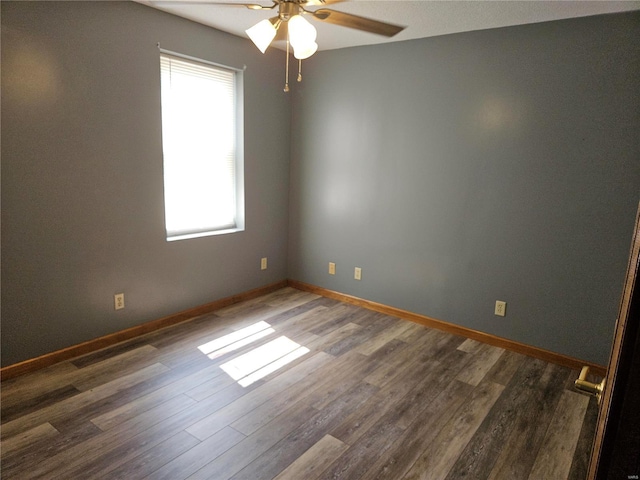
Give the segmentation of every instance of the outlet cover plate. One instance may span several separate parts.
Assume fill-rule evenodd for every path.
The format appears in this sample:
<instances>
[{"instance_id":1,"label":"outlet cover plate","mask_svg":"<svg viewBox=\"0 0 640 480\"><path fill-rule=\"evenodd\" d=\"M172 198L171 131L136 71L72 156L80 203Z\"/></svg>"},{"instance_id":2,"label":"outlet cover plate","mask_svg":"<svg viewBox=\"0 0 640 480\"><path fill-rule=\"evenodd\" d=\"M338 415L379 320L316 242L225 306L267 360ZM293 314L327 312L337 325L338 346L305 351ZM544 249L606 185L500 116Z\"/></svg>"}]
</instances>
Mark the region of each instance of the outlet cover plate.
<instances>
[{"instance_id":1,"label":"outlet cover plate","mask_svg":"<svg viewBox=\"0 0 640 480\"><path fill-rule=\"evenodd\" d=\"M125 309L124 297L124 293L114 294L114 306L115 310Z\"/></svg>"},{"instance_id":2,"label":"outlet cover plate","mask_svg":"<svg viewBox=\"0 0 640 480\"><path fill-rule=\"evenodd\" d=\"M357 280L361 280L362 276L362 272L360 267L355 267L354 272L354 279Z\"/></svg>"}]
</instances>

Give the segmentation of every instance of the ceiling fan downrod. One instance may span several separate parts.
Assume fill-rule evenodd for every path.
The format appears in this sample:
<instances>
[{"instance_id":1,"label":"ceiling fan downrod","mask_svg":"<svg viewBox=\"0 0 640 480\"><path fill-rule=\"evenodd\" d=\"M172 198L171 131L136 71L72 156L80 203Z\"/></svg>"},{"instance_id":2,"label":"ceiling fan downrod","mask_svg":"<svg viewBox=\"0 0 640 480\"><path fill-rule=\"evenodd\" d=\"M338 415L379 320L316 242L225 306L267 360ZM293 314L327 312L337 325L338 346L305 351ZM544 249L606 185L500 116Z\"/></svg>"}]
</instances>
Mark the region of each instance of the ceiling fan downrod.
<instances>
[{"instance_id":1,"label":"ceiling fan downrod","mask_svg":"<svg viewBox=\"0 0 640 480\"><path fill-rule=\"evenodd\" d=\"M290 91L289 90L289 82L288 84L289 76L289 60L290 52L289 54L290 45L289 40L287 35L286 48L286 65L285 74L286 76L285 81L285 85L283 90L285 93Z\"/></svg>"}]
</instances>

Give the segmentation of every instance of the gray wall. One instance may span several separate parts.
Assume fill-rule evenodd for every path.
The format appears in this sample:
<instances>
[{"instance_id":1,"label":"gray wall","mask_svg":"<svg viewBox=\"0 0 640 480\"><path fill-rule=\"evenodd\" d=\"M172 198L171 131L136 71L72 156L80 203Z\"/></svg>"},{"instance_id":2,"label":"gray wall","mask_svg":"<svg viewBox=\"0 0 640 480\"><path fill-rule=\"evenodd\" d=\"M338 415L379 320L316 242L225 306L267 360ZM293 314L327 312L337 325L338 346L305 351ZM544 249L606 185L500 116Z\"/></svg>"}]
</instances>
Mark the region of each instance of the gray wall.
<instances>
[{"instance_id":1,"label":"gray wall","mask_svg":"<svg viewBox=\"0 0 640 480\"><path fill-rule=\"evenodd\" d=\"M467 33L378 46L320 52L307 64L304 84L294 99L290 213L289 277L585 360L607 364L640 190L640 19L638 12ZM493 316L494 300L507 301L507 317ZM336 276L326 274L329 260L337 263ZM353 267L362 267L362 281L353 280Z\"/></svg>"},{"instance_id":2,"label":"gray wall","mask_svg":"<svg viewBox=\"0 0 640 480\"><path fill-rule=\"evenodd\" d=\"M264 56L248 41L130 2L2 2L2 365L10 364L286 278L291 98L282 93L283 53L273 50ZM235 67L245 66L245 150L246 232L174 242L165 241L164 225L158 41L163 48ZM125 292L126 309L114 312L113 294ZM260 257L269 257L269 270L260 272Z\"/></svg>"},{"instance_id":3,"label":"gray wall","mask_svg":"<svg viewBox=\"0 0 640 480\"><path fill-rule=\"evenodd\" d=\"M379 46L321 52L305 63L305 80L287 96L281 92L284 55L276 50L261 55L250 42L130 2L2 2L2 365L10 364L289 277L599 363L606 363L621 288L640 183L639 16L634 13L471 33ZM164 48L236 67L245 65L245 139L246 232L168 243L164 235L159 91L158 42ZM506 318L492 316L495 299L508 301ZM113 311L113 293L125 292L126 310ZM353 281L353 266L363 267L363 281ZM337 262L337 276L326 275L328 261ZM269 256L269 270L258 270L261 256Z\"/></svg>"}]
</instances>

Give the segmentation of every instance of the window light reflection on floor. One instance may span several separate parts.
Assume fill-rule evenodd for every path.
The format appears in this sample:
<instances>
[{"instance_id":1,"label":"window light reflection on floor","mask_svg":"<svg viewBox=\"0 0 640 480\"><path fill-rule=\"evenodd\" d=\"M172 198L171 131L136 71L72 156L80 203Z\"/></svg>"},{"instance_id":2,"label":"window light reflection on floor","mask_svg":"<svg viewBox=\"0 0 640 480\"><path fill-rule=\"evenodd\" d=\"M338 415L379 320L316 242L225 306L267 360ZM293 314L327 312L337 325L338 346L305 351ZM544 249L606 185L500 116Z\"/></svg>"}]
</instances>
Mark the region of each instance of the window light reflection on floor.
<instances>
[{"instance_id":1,"label":"window light reflection on floor","mask_svg":"<svg viewBox=\"0 0 640 480\"><path fill-rule=\"evenodd\" d=\"M220 368L245 388L249 385L308 353L309 349L300 345L285 336L281 336L271 341L221 365ZM199 350L210 358L214 359L254 342L275 332L271 325L263 321L261 321L244 328L208 342L198 347Z\"/></svg>"},{"instance_id":2,"label":"window light reflection on floor","mask_svg":"<svg viewBox=\"0 0 640 480\"><path fill-rule=\"evenodd\" d=\"M276 331L266 322L262 321L242 329L206 343L197 348L211 359L213 359L238 349L270 334Z\"/></svg>"},{"instance_id":3,"label":"window light reflection on floor","mask_svg":"<svg viewBox=\"0 0 640 480\"><path fill-rule=\"evenodd\" d=\"M221 368L242 386L246 387L258 380L311 351L307 348L301 346L283 335L261 346L222 365Z\"/></svg>"},{"instance_id":4,"label":"window light reflection on floor","mask_svg":"<svg viewBox=\"0 0 640 480\"><path fill-rule=\"evenodd\" d=\"M299 358L311 351L307 347L300 346L300 347L286 355L271 363L238 380L238 384L244 387L246 387L258 380L277 370L298 358Z\"/></svg>"},{"instance_id":5,"label":"window light reflection on floor","mask_svg":"<svg viewBox=\"0 0 640 480\"><path fill-rule=\"evenodd\" d=\"M220 366L227 374L241 385L245 387L310 351L308 348L302 347L292 340L286 337L279 337L273 340ZM287 359L282 363L285 356Z\"/></svg>"}]
</instances>

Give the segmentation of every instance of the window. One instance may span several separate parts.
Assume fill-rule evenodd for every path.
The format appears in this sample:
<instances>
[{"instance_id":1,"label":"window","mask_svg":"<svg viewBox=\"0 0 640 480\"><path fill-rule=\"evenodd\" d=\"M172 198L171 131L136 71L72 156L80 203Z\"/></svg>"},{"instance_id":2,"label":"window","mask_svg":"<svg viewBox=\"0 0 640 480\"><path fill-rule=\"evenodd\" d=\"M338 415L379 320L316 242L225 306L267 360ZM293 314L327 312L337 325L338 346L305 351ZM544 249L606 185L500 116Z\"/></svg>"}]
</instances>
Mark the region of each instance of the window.
<instances>
[{"instance_id":1,"label":"window","mask_svg":"<svg viewBox=\"0 0 640 480\"><path fill-rule=\"evenodd\" d=\"M244 230L242 98L242 72L173 55L161 53L161 88L165 215L167 240L175 240Z\"/></svg>"}]
</instances>

